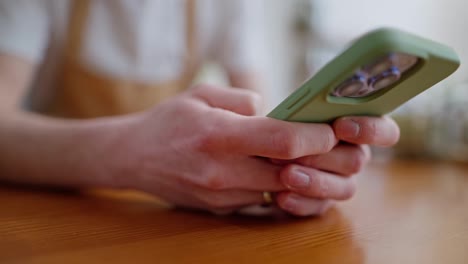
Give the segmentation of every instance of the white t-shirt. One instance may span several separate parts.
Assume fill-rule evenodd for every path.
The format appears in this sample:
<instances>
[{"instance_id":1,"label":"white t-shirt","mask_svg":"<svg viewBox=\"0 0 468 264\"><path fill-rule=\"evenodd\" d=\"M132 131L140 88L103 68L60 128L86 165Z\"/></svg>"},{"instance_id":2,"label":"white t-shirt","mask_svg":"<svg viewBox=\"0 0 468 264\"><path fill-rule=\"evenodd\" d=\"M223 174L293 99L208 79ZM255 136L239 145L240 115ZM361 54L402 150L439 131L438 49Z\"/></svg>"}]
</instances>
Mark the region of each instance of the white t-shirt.
<instances>
[{"instance_id":1,"label":"white t-shirt","mask_svg":"<svg viewBox=\"0 0 468 264\"><path fill-rule=\"evenodd\" d=\"M84 28L84 41L80 56L81 62L92 70L109 77L136 80L143 82L156 82L170 80L178 77L184 68L183 60L186 49L186 15L185 0L92 0L86 24ZM30 60L40 66L32 86L32 102L36 105L46 98L48 93L53 89L64 44L65 32L68 28L68 15L72 0L0 0L0 52L16 55ZM202 60L214 60L220 63L229 71L238 72L256 70L264 62L261 53L263 49L262 24L263 0L196 0L196 35L198 49L197 53Z\"/></svg>"}]
</instances>

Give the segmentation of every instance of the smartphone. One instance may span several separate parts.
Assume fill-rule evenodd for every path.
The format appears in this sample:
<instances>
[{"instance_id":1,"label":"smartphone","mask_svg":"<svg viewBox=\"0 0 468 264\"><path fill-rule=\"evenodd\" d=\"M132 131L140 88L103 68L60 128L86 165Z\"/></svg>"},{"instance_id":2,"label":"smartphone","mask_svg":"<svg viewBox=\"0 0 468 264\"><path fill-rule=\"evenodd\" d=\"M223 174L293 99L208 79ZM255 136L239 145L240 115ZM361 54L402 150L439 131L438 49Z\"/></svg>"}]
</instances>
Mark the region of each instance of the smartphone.
<instances>
[{"instance_id":1,"label":"smartphone","mask_svg":"<svg viewBox=\"0 0 468 264\"><path fill-rule=\"evenodd\" d=\"M382 28L370 32L353 42L351 46L321 69L317 74L308 80L267 115L270 117L287 121L306 122L330 122L341 116L360 115L379 116L389 113L404 103L452 74L460 66L460 61L455 51L447 46L400 30L389 28Z\"/></svg>"}]
</instances>

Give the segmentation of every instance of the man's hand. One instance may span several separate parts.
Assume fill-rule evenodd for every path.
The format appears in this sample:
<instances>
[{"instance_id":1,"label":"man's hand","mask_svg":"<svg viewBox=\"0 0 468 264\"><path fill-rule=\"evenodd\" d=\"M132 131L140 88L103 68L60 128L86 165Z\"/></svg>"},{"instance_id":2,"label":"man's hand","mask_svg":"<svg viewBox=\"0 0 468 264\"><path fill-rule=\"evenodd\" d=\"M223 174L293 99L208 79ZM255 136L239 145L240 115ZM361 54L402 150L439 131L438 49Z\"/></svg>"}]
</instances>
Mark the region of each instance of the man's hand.
<instances>
[{"instance_id":1,"label":"man's hand","mask_svg":"<svg viewBox=\"0 0 468 264\"><path fill-rule=\"evenodd\" d=\"M123 187L131 187L152 193L176 205L213 211L234 211L248 205L263 204L262 191L276 192L278 206L292 214L302 216L319 214L327 208L330 200L342 200L350 198L356 189L350 176L360 171L370 157L368 147L361 144L391 145L398 139L398 128L390 119L361 117L339 119L333 125L296 123L251 116L256 113L259 98L252 92L201 85L183 95L168 101L147 112L129 116L121 125L125 127L118 150L121 154L119 163L124 165L125 173L120 178ZM352 130L357 122L358 131ZM337 144L339 140L349 142Z\"/></svg>"},{"instance_id":2,"label":"man's hand","mask_svg":"<svg viewBox=\"0 0 468 264\"><path fill-rule=\"evenodd\" d=\"M327 208L330 200L343 200L351 197L355 189L353 180L350 176L360 171L365 163L370 159L370 153L367 146L361 144L391 145L398 137L398 128L387 118L368 118L338 119L334 125L295 123L254 116L260 99L251 92L200 85L183 95L168 101L147 112L131 116L120 124L126 127L122 140L120 162L125 165L126 174L121 177L123 186L143 190L154 194L176 205L213 211L234 211L248 205L262 204L262 191L276 192L278 206L292 214L302 216L319 214ZM361 130L351 138L349 124L350 120L357 122ZM337 145L338 140L349 141Z\"/></svg>"},{"instance_id":3,"label":"man's hand","mask_svg":"<svg viewBox=\"0 0 468 264\"><path fill-rule=\"evenodd\" d=\"M202 85L178 97L167 101L146 112L129 116L120 123L122 131L119 147L112 152L121 154L118 162L125 172L121 177L122 187L131 187L152 193L176 205L215 211L224 211L235 210L245 206L263 203L262 191L279 192L287 190L280 180L279 176L284 166L271 163L267 158L282 159L292 159L329 152L337 143L332 127L325 124L309 124L286 122L264 117L248 116L255 114L259 99L252 92L233 89L226 89Z\"/></svg>"}]
</instances>

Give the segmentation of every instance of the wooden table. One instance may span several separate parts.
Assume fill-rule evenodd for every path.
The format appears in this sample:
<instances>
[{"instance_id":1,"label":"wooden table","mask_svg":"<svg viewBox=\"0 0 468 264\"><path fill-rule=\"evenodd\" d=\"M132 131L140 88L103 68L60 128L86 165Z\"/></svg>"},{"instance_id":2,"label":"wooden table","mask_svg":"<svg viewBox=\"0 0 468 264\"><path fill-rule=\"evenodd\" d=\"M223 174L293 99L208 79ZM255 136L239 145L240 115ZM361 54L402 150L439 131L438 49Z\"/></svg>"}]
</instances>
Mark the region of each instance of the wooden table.
<instances>
[{"instance_id":1,"label":"wooden table","mask_svg":"<svg viewBox=\"0 0 468 264\"><path fill-rule=\"evenodd\" d=\"M374 163L359 177L360 191L351 201L342 203L320 218L299 219L290 217L282 218L218 217L202 213L172 210L153 199L130 194L102 193L82 193L11 187L0 187L0 263L245 263L464 263L468 263L468 165L432 162L398 161L389 163Z\"/></svg>"}]
</instances>

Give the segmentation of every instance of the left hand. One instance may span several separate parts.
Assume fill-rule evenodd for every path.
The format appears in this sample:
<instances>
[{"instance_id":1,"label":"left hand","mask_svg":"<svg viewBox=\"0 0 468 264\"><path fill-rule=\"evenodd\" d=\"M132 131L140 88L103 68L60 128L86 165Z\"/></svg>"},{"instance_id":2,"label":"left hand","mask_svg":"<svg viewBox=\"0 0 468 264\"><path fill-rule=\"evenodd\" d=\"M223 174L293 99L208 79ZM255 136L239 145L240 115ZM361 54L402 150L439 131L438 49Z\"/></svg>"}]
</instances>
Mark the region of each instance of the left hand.
<instances>
[{"instance_id":1,"label":"left hand","mask_svg":"<svg viewBox=\"0 0 468 264\"><path fill-rule=\"evenodd\" d=\"M330 206L332 200L345 200L351 198L355 192L356 187L352 175L359 173L372 157L368 145L388 147L393 145L399 140L399 128L393 120L387 117L359 117L345 117L337 119L332 125L336 136L341 142L328 153L303 157L292 160L274 160L275 163L288 164L280 173L281 182L290 190L276 194L277 205L282 209L294 215L305 216L323 214Z\"/></svg>"}]
</instances>

